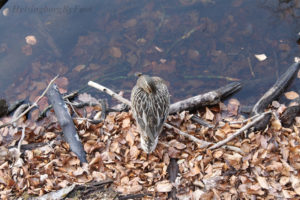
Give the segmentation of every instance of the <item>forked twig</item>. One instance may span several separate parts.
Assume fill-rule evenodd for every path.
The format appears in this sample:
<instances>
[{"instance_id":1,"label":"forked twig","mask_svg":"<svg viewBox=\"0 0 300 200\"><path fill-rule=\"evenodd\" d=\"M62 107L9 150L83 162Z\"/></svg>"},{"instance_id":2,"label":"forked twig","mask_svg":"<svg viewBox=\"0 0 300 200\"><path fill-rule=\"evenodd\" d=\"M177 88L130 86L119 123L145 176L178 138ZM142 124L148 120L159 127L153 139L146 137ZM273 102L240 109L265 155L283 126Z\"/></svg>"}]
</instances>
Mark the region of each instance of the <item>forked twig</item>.
<instances>
[{"instance_id":1,"label":"forked twig","mask_svg":"<svg viewBox=\"0 0 300 200\"><path fill-rule=\"evenodd\" d=\"M43 92L36 101L23 112L17 117L15 119L8 123L6 123L0 126L0 128L7 127L5 126L10 126L14 123L16 122L22 117L29 112L32 108L36 107L38 102L40 101L42 97L44 97L50 86L58 77L60 75L58 75L52 79L45 90Z\"/></svg>"},{"instance_id":2,"label":"forked twig","mask_svg":"<svg viewBox=\"0 0 300 200\"><path fill-rule=\"evenodd\" d=\"M213 144L213 143L202 140L199 139L194 136L184 132L168 123L163 124L166 125L164 126L170 129L174 129L175 131L176 132L181 135L188 138L189 139L194 142L200 145L199 148L204 148L212 144Z\"/></svg>"},{"instance_id":3,"label":"forked twig","mask_svg":"<svg viewBox=\"0 0 300 200\"><path fill-rule=\"evenodd\" d=\"M252 127L255 124L264 118L267 114L271 113L271 111L268 111L258 115L253 121L247 124L235 132L235 133L223 140L222 140L210 147L209 148L210 150L215 149L227 143L235 138L245 131Z\"/></svg>"}]
</instances>

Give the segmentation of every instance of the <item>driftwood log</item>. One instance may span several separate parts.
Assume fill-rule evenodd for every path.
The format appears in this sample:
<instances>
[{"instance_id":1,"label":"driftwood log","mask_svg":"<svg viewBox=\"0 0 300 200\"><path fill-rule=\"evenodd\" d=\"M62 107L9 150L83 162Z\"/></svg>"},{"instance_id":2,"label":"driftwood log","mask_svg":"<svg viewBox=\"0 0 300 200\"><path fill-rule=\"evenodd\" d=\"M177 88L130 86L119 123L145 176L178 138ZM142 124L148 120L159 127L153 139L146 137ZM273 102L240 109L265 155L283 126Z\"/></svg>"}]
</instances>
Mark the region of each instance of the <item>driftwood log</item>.
<instances>
[{"instance_id":1,"label":"driftwood log","mask_svg":"<svg viewBox=\"0 0 300 200\"><path fill-rule=\"evenodd\" d=\"M282 74L272 87L259 99L252 109L251 114L249 115L253 116L263 112L268 107L270 103L281 95L290 84L292 82L298 71L300 66L300 63L293 63L284 74ZM265 115L265 117L258 122L260 123L255 124L252 129L255 130L262 130L266 128L271 118L271 113Z\"/></svg>"},{"instance_id":2,"label":"driftwood log","mask_svg":"<svg viewBox=\"0 0 300 200\"><path fill-rule=\"evenodd\" d=\"M64 101L55 84L51 84L49 89L47 93L47 96L55 112L55 114L62 129L63 130L63 134L66 140L70 146L72 152L73 152L77 155L81 162L82 163L87 163L85 151L84 152L83 146L76 131L76 129L72 119L68 111L68 108Z\"/></svg>"},{"instance_id":3,"label":"driftwood log","mask_svg":"<svg viewBox=\"0 0 300 200\"><path fill-rule=\"evenodd\" d=\"M218 104L221 100L222 99L232 94L241 89L241 83L235 82L234 82L227 85L216 90L211 91L204 94L199 94L201 95L196 96L171 104L170 107L169 113L172 114L186 110L193 110L198 108L201 107Z\"/></svg>"},{"instance_id":4,"label":"driftwood log","mask_svg":"<svg viewBox=\"0 0 300 200\"><path fill-rule=\"evenodd\" d=\"M272 87L259 99L252 109L251 115L253 116L254 115L264 112L264 111L274 99L278 98L290 84L293 80L293 79L296 75L299 69L300 65L300 63L293 63L284 74L282 74Z\"/></svg>"}]
</instances>

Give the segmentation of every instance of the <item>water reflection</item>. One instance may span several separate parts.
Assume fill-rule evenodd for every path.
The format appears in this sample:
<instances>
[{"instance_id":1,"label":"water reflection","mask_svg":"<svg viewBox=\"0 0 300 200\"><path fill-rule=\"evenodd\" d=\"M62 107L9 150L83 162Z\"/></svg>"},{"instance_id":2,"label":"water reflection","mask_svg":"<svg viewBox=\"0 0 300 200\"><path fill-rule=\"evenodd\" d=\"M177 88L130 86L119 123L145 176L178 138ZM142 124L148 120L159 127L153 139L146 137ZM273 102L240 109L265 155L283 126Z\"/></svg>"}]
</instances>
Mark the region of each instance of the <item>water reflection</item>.
<instances>
[{"instance_id":1,"label":"water reflection","mask_svg":"<svg viewBox=\"0 0 300 200\"><path fill-rule=\"evenodd\" d=\"M50 80L57 74L68 78L68 89L87 89L96 96L104 97L92 89L85 86L90 79L99 82L117 91L124 90L127 98L136 78L132 75L137 71L152 75L158 75L167 81L173 101L214 89L236 80L245 82L245 88L236 96L246 104L254 103L263 92L271 85L278 75L282 74L293 61L295 56L299 55L299 47L296 43L299 31L298 12L300 6L298 1L258 0L232 0L228 1L214 0L158 0L149 2L145 0L84 1L80 0L72 1L43 1L31 0L23 1L11 0L1 9L0 24L1 33L0 44L0 64L2 72L0 76L0 82L1 96L11 99L24 98L34 99L44 88L46 80ZM37 42L33 45L26 43L26 36L34 36ZM268 57L265 61L258 61L253 55L264 54Z\"/></svg>"}]
</instances>

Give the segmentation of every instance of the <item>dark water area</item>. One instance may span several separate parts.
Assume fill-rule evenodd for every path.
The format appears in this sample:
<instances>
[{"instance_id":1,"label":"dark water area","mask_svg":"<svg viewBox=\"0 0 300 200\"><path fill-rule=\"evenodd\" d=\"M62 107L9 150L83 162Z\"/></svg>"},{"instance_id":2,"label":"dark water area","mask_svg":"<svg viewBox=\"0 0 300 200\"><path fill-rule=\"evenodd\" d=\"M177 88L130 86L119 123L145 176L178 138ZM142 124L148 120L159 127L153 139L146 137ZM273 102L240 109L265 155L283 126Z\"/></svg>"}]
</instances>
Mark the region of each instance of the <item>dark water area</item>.
<instances>
[{"instance_id":1,"label":"dark water area","mask_svg":"<svg viewBox=\"0 0 300 200\"><path fill-rule=\"evenodd\" d=\"M1 9L0 22L1 35L0 40L0 96L12 101L24 98L31 100L40 95L51 79L58 74L68 80L67 87L68 91L79 89L92 94L98 98L108 97L87 86L88 80L93 80L106 86L118 92L123 90L125 97L129 98L130 92L136 81L135 73L140 72L161 77L167 82L171 95L172 102L215 89L234 81L243 82L244 86L242 90L233 96L245 104L253 104L294 61L295 57L299 56L300 48L299 44L300 32L300 0L226 0L158 0L150 1L142 0L84 1L80 0L64 1L28 0L22 1L11 0ZM289 90L299 91L299 79L296 79ZM261 62L256 58L256 54L265 54L267 58Z\"/></svg>"}]
</instances>

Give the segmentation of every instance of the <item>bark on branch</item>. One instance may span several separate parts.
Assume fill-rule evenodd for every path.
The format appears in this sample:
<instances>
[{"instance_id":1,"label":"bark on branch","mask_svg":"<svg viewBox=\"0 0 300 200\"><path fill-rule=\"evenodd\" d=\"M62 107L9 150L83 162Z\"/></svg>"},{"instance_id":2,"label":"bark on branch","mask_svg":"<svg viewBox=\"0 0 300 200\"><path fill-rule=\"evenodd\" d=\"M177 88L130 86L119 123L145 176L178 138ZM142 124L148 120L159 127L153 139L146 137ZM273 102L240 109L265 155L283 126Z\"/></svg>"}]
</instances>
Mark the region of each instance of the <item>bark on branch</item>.
<instances>
[{"instance_id":1,"label":"bark on branch","mask_svg":"<svg viewBox=\"0 0 300 200\"><path fill-rule=\"evenodd\" d=\"M252 116L263 112L273 100L279 97L289 85L293 80L293 79L296 75L299 69L300 65L300 63L293 63L284 74L282 74L272 87L259 99L252 109L251 116L252 114Z\"/></svg>"},{"instance_id":2,"label":"bark on branch","mask_svg":"<svg viewBox=\"0 0 300 200\"><path fill-rule=\"evenodd\" d=\"M84 152L83 146L76 131L76 129L72 119L68 111L67 105L65 103L55 84L51 84L49 89L47 93L47 96L55 112L55 114L61 127L63 131L64 136L66 140L70 146L71 150L76 154L82 163L87 163L85 151Z\"/></svg>"},{"instance_id":3,"label":"bark on branch","mask_svg":"<svg viewBox=\"0 0 300 200\"><path fill-rule=\"evenodd\" d=\"M234 82L225 86L213 91L211 91L207 93L198 95L178 102L171 104L170 107L169 113L172 114L183 111L184 110L192 110L197 108L200 107L218 104L221 100L222 99L231 94L241 89L241 83L235 82Z\"/></svg>"}]
</instances>

